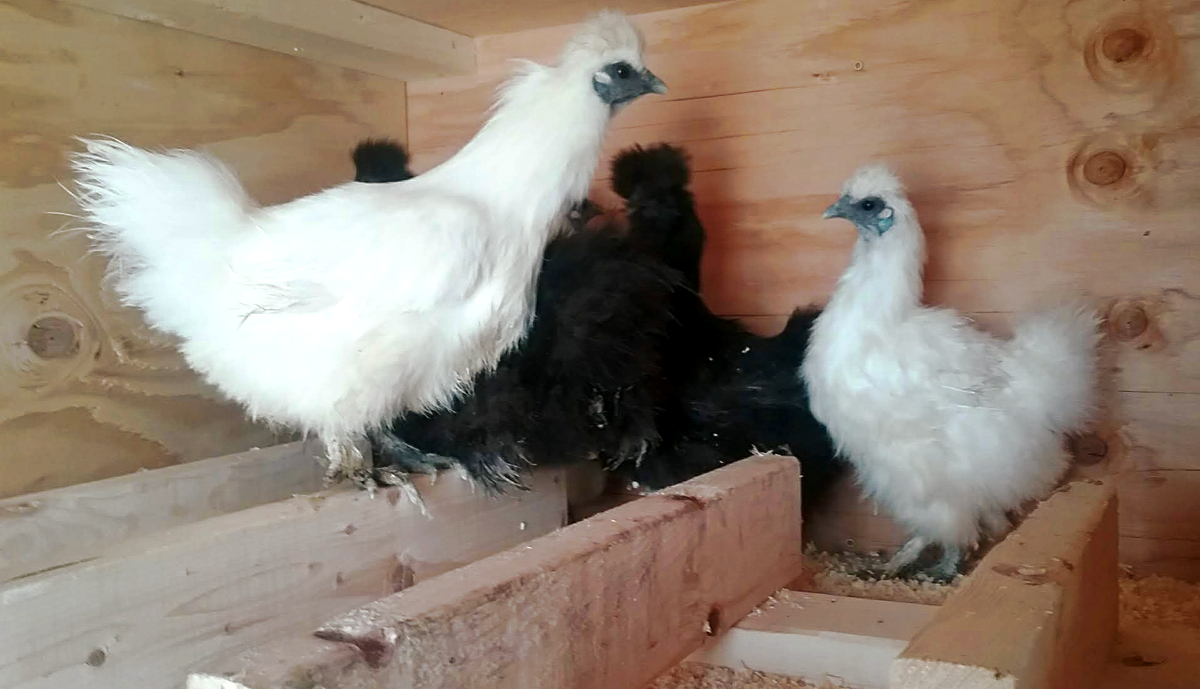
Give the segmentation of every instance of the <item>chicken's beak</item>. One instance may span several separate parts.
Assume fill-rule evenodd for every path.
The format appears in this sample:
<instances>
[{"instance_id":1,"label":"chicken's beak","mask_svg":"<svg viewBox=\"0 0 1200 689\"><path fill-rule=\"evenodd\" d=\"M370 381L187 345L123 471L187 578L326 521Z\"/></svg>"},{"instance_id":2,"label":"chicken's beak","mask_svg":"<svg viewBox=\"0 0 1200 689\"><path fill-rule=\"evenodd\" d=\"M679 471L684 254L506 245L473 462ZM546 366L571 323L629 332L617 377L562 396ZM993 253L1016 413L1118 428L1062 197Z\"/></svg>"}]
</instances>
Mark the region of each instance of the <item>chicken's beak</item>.
<instances>
[{"instance_id":1,"label":"chicken's beak","mask_svg":"<svg viewBox=\"0 0 1200 689\"><path fill-rule=\"evenodd\" d=\"M825 219L838 218L847 218L846 210L845 197L843 197L838 199L838 201L828 207L824 212L822 217Z\"/></svg>"},{"instance_id":2,"label":"chicken's beak","mask_svg":"<svg viewBox=\"0 0 1200 689\"><path fill-rule=\"evenodd\" d=\"M647 93L665 94L668 90L664 82L647 69L642 70L642 78L644 82Z\"/></svg>"}]
</instances>

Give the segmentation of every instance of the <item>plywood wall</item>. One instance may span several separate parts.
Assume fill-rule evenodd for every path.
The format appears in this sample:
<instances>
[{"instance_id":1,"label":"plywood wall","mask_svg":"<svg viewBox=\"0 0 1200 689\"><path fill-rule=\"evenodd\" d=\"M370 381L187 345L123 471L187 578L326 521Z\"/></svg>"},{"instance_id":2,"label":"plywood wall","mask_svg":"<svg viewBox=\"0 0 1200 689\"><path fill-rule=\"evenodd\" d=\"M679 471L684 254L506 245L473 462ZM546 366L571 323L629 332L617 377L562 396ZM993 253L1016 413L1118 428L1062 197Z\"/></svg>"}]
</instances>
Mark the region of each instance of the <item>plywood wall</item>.
<instances>
[{"instance_id":1,"label":"plywood wall","mask_svg":"<svg viewBox=\"0 0 1200 689\"><path fill-rule=\"evenodd\" d=\"M963 309L1002 331L1016 312L1051 298L1085 291L1120 307L1112 320L1119 367L1109 399L1112 415L1088 450L1100 461L1087 471L1119 474L1123 558L1162 572L1200 578L1200 176L1200 7L1184 0L1001 0L984 4L970 0L747 0L643 15L651 67L671 87L668 96L645 98L619 115L608 149L661 140L686 145L694 160L696 194L711 238L704 265L704 293L712 308L771 329L794 305L825 301L855 239L848 226L819 219L850 171L869 159L888 159L904 178L929 236L927 300ZM551 58L570 27L478 38L480 76L409 85L410 141L420 170L446 157L472 134L509 57Z\"/></svg>"},{"instance_id":2,"label":"plywood wall","mask_svg":"<svg viewBox=\"0 0 1200 689\"><path fill-rule=\"evenodd\" d=\"M0 0L0 497L75 483L276 442L273 434L246 421L239 409L226 403L187 369L169 341L146 330L137 313L120 308L100 283L103 261L86 255L85 239L51 235L69 220L52 212L71 212L70 199L57 183L67 181L64 154L73 148L72 136L94 133L110 134L138 145L207 147L234 166L260 201L279 202L352 177L348 151L359 137L370 134L405 135L405 84L44 0Z\"/></svg>"}]
</instances>

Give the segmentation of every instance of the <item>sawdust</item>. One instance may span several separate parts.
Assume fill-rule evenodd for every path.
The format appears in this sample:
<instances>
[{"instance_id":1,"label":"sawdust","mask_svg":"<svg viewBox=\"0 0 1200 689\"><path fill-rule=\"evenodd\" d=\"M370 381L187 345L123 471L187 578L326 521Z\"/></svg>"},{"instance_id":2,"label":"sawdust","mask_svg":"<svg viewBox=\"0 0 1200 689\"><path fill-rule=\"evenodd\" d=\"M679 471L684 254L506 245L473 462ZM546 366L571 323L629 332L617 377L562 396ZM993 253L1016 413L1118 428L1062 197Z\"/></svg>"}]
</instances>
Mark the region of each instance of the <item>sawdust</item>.
<instances>
[{"instance_id":1,"label":"sawdust","mask_svg":"<svg viewBox=\"0 0 1200 689\"><path fill-rule=\"evenodd\" d=\"M1191 583L1159 575L1137 576L1125 571L1120 580L1120 628L1155 628L1182 627L1200 632L1200 583Z\"/></svg>"},{"instance_id":2,"label":"sawdust","mask_svg":"<svg viewBox=\"0 0 1200 689\"><path fill-rule=\"evenodd\" d=\"M810 547L806 552L806 573L790 587L826 594L934 605L941 605L950 594L964 583L968 577L960 576L951 584L941 584L922 577L904 580L879 578L870 575L881 568L884 559L878 556L819 552ZM1154 639L1137 633L1143 630L1174 629L1183 634L1200 636L1200 585L1157 575L1139 576L1124 570L1120 582L1120 626L1123 636ZM827 681L814 685L794 678L744 669L738 670L692 662L685 662L659 678L649 689L828 689L837 687ZM1139 657L1157 657L1153 646L1139 647ZM773 595L762 607L777 605L787 598ZM1174 687L1169 682L1162 687Z\"/></svg>"},{"instance_id":3,"label":"sawdust","mask_svg":"<svg viewBox=\"0 0 1200 689\"><path fill-rule=\"evenodd\" d=\"M647 689L836 689L826 682L816 686L794 678L754 671L734 669L693 662L684 662L660 677Z\"/></svg>"},{"instance_id":4,"label":"sawdust","mask_svg":"<svg viewBox=\"0 0 1200 689\"><path fill-rule=\"evenodd\" d=\"M967 577L960 575L950 584L937 583L922 575L907 579L884 579L872 574L881 570L886 559L878 555L867 555L852 553L831 553L817 551L810 546L805 553L805 565L808 570L809 580L804 588L816 593L899 602L941 605L951 593L963 584Z\"/></svg>"}]
</instances>

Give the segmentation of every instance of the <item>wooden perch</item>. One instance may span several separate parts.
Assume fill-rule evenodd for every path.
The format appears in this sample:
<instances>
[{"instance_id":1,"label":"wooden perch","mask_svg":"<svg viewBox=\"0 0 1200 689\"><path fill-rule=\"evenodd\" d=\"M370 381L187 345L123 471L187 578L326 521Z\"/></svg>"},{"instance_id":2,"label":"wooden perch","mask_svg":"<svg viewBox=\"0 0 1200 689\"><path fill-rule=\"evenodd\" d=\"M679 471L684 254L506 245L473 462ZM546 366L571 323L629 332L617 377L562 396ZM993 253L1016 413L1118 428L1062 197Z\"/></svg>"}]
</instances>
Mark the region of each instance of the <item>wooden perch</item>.
<instances>
[{"instance_id":1,"label":"wooden perch","mask_svg":"<svg viewBox=\"0 0 1200 689\"><path fill-rule=\"evenodd\" d=\"M321 490L324 469L319 460L321 449L319 443L297 442L218 457L0 500L0 582L97 556L116 543L164 529Z\"/></svg>"},{"instance_id":2,"label":"wooden perch","mask_svg":"<svg viewBox=\"0 0 1200 689\"><path fill-rule=\"evenodd\" d=\"M329 618L443 572L561 527L567 510L562 470L538 471L531 479L532 491L495 499L449 471L436 484L426 477L415 480L431 514L426 518L394 488L380 491L373 497L352 487L303 496L173 528L112 546L95 559L11 581L0 588L0 686L45 689L63 687L177 689L187 673L294 629L309 630Z\"/></svg>"},{"instance_id":3,"label":"wooden perch","mask_svg":"<svg viewBox=\"0 0 1200 689\"><path fill-rule=\"evenodd\" d=\"M475 42L471 38L354 0L322 0L318 2L298 2L294 0L68 0L71 4L220 39L404 81L473 74L475 69Z\"/></svg>"},{"instance_id":4,"label":"wooden perch","mask_svg":"<svg viewBox=\"0 0 1200 689\"><path fill-rule=\"evenodd\" d=\"M477 687L495 689L609 689L642 687L682 660L708 637L729 628L775 591L795 577L801 568L800 467L792 457L763 456L743 460L698 478L597 515L535 541L423 583L326 624L316 635L288 638L248 652L238 660L189 679L189 689L284 689L303 685L335 689L412 689Z\"/></svg>"},{"instance_id":5,"label":"wooden perch","mask_svg":"<svg viewBox=\"0 0 1200 689\"><path fill-rule=\"evenodd\" d=\"M770 600L735 626L691 655L687 660L739 670L751 670L798 678L815 685L831 679L837 686L858 689L889 689L889 672L893 662L916 633L933 618L938 606L865 599L785 590L774 594Z\"/></svg>"},{"instance_id":6,"label":"wooden perch","mask_svg":"<svg viewBox=\"0 0 1200 689\"><path fill-rule=\"evenodd\" d=\"M892 668L892 688L897 689L1055 689L1093 686L1102 672L1115 639L1118 614L1117 499L1111 482L1080 481L1068 484L1038 507L1023 524L985 556L967 583L947 600L929 625L920 630Z\"/></svg>"}]
</instances>

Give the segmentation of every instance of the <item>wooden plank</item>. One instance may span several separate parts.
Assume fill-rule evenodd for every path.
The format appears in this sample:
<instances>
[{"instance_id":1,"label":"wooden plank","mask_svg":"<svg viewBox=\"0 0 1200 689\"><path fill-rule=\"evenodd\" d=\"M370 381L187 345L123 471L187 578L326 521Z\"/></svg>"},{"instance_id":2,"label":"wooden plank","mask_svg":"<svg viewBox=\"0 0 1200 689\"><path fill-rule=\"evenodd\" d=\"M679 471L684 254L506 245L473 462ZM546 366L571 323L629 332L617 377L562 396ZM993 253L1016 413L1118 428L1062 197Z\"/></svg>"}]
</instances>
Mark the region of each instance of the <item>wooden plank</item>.
<instances>
[{"instance_id":1,"label":"wooden plank","mask_svg":"<svg viewBox=\"0 0 1200 689\"><path fill-rule=\"evenodd\" d=\"M982 559L966 584L952 594L927 626L918 632L893 666L891 678L893 689L1043 689L1092 686L1098 680L1115 641L1118 615L1117 496L1111 481L1079 481L1068 484L1036 508L1026 521Z\"/></svg>"},{"instance_id":2,"label":"wooden plank","mask_svg":"<svg viewBox=\"0 0 1200 689\"><path fill-rule=\"evenodd\" d=\"M0 585L0 687L47 689L66 687L173 689L181 685L187 673L293 629L312 629L323 620L446 571L552 531L566 520L565 482L560 469L534 472L531 492L495 499L478 492L457 474L415 480L431 513L428 518L391 487L373 497L354 489L303 496L162 531L113 546L96 559Z\"/></svg>"},{"instance_id":3,"label":"wooden plank","mask_svg":"<svg viewBox=\"0 0 1200 689\"><path fill-rule=\"evenodd\" d=\"M1111 472L1200 468L1200 365L1200 241L1193 211L1200 192L1200 58L1200 7L1187 0L1132 4L1118 0L1001 0L982 5L972 0L847 0L812 11L810 5L785 0L747 0L671 10L637 17L646 35L648 61L671 88L669 95L620 112L606 141L608 154L634 143L671 142L684 145L693 159L693 188L709 237L703 268L704 297L721 314L768 318L784 315L797 305L824 302L846 263L855 234L819 217L851 169L870 159L891 161L908 186L930 240L925 299L1006 323L1029 306L1081 290L1125 308L1113 333L1118 371L1109 404L1117 415L1105 430ZM422 169L448 156L472 134L509 57L550 55L570 27L555 27L477 38L478 75L410 84L411 138L415 166ZM1126 551L1143 565L1172 560L1171 572L1200 580L1200 558L1181 562L1179 542L1167 530ZM1083 163L1107 151L1122 157L1125 173L1108 185L1088 181ZM606 163L601 165L595 190L609 201ZM1191 500L1187 523L1200 523L1200 503ZM1131 50L1119 63L1104 51Z\"/></svg>"},{"instance_id":4,"label":"wooden plank","mask_svg":"<svg viewBox=\"0 0 1200 689\"><path fill-rule=\"evenodd\" d=\"M319 443L297 442L204 460L13 498L0 500L0 582L77 561L94 558L117 543L164 529L322 490L324 470Z\"/></svg>"},{"instance_id":5,"label":"wooden plank","mask_svg":"<svg viewBox=\"0 0 1200 689\"><path fill-rule=\"evenodd\" d=\"M73 4L135 20L149 22L214 38L300 57L320 63L402 80L434 78L471 73L475 67L474 42L470 37L352 0L321 0L317 2L295 2L291 0L65 0Z\"/></svg>"},{"instance_id":6,"label":"wooden plank","mask_svg":"<svg viewBox=\"0 0 1200 689\"><path fill-rule=\"evenodd\" d=\"M740 670L751 670L802 679L815 685L825 682L850 689L888 689L890 666L915 634L934 617L937 606L903 603L782 590L735 626L691 655L688 660Z\"/></svg>"},{"instance_id":7,"label":"wooden plank","mask_svg":"<svg viewBox=\"0 0 1200 689\"><path fill-rule=\"evenodd\" d=\"M190 689L213 687L276 689L293 686L296 678L327 689L472 687L535 689L640 687L682 660L708 636L726 630L799 573L801 566L799 464L791 457L761 456L744 460L577 523L555 533L401 592L326 624L316 637L296 637L249 651L236 662L211 667L207 673L189 678Z\"/></svg>"},{"instance_id":8,"label":"wooden plank","mask_svg":"<svg viewBox=\"0 0 1200 689\"><path fill-rule=\"evenodd\" d=\"M112 135L140 146L199 147L213 152L237 171L254 197L265 204L282 202L353 178L349 151L359 138L372 135L406 136L404 83L47 0L0 1L0 140L4 141L0 164L0 499L281 443L293 438L249 422L242 410L205 384L186 366L171 340L146 328L138 312L122 308L101 279L106 263L81 236L54 235L75 205L58 183L71 180L65 154L78 148L72 137L96 133Z\"/></svg>"},{"instance_id":9,"label":"wooden plank","mask_svg":"<svg viewBox=\"0 0 1200 689\"><path fill-rule=\"evenodd\" d=\"M597 10L599 6L590 0L517 0L499 4L490 0L444 0L434 3L423 0L365 0L365 4L373 5L406 16L471 36L479 36L514 32L577 22L588 14ZM605 0L603 7L621 10L628 13L643 13L710 3L715 0Z\"/></svg>"}]
</instances>

